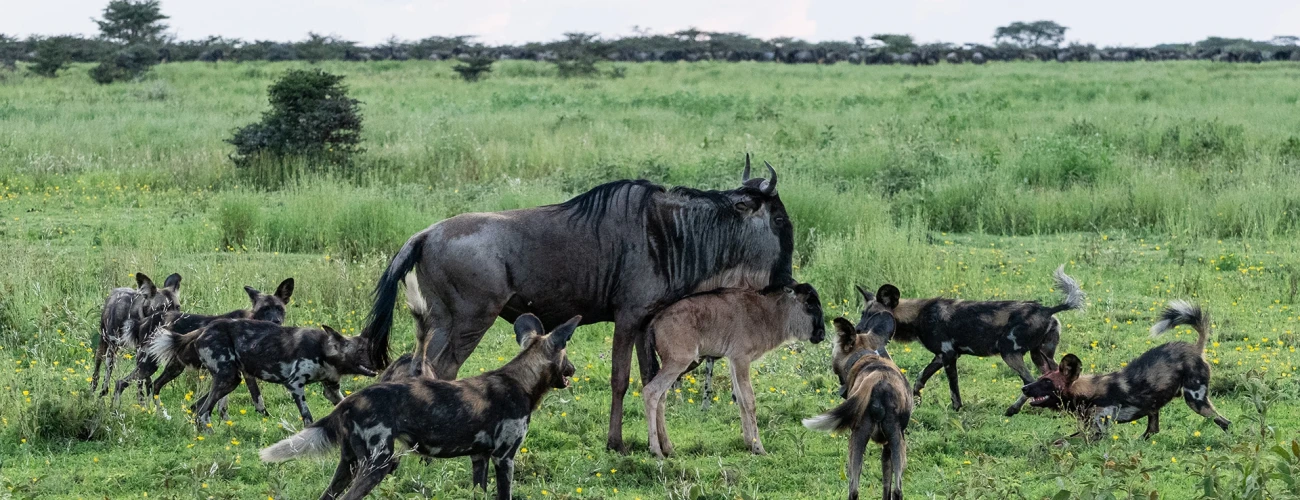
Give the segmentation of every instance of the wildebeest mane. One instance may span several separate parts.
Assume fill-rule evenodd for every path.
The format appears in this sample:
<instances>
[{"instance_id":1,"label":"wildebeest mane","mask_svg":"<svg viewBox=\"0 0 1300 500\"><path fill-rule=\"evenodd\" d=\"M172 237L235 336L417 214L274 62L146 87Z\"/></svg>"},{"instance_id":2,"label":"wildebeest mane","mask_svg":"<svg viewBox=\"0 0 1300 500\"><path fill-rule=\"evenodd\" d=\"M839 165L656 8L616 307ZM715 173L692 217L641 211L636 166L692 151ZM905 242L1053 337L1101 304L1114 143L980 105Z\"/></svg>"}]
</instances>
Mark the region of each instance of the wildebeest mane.
<instances>
[{"instance_id":1,"label":"wildebeest mane","mask_svg":"<svg viewBox=\"0 0 1300 500\"><path fill-rule=\"evenodd\" d=\"M664 187L647 180L620 180L602 184L559 204L552 205L568 213L569 222L586 222L597 228L610 214L610 209L621 206L623 217L643 211L651 202L654 195L665 191Z\"/></svg>"}]
</instances>

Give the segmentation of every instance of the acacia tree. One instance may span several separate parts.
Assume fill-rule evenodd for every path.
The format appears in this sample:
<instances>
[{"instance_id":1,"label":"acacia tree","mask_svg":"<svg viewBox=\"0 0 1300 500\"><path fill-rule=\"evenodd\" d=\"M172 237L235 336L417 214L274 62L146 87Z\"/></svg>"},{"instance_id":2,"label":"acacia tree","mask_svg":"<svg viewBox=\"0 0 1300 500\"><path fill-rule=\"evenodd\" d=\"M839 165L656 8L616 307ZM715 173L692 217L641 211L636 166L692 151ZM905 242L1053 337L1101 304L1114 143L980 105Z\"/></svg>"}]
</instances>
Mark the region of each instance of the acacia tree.
<instances>
[{"instance_id":1,"label":"acacia tree","mask_svg":"<svg viewBox=\"0 0 1300 500\"><path fill-rule=\"evenodd\" d=\"M98 25L103 37L126 45L145 44L157 44L163 41L163 32L169 27L160 21L170 18L162 13L159 0L111 0L103 12L103 19L93 19Z\"/></svg>"},{"instance_id":2,"label":"acacia tree","mask_svg":"<svg viewBox=\"0 0 1300 500\"><path fill-rule=\"evenodd\" d=\"M901 34L876 34L870 38L883 44L886 51L890 53L900 54L911 51L917 47L911 35Z\"/></svg>"},{"instance_id":3,"label":"acacia tree","mask_svg":"<svg viewBox=\"0 0 1300 500\"><path fill-rule=\"evenodd\" d=\"M1048 47L1058 47L1064 40L1065 34L1068 28L1051 21L1041 20L1028 23L1018 21L1007 26L999 27L995 30L994 38L997 43L1007 43L1021 48Z\"/></svg>"}]
</instances>

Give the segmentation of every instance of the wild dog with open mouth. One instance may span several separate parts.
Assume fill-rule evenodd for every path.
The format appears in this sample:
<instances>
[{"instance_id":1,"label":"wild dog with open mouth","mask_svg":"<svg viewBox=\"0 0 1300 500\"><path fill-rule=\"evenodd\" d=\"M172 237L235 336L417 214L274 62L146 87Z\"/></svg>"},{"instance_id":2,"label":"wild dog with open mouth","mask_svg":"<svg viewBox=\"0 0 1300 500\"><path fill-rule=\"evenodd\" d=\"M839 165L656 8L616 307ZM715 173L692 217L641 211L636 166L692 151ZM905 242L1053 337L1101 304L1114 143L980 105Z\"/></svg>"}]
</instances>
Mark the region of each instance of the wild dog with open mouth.
<instances>
[{"instance_id":1,"label":"wild dog with open mouth","mask_svg":"<svg viewBox=\"0 0 1300 500\"><path fill-rule=\"evenodd\" d=\"M687 296L664 309L653 318L648 328L649 344L661 358L662 366L644 389L643 396L648 425L648 442L651 453L661 458L672 453L673 447L667 435L665 417L665 399L671 385L701 356L727 357L731 371L733 392L740 407L742 434L746 444L754 454L766 454L759 437L750 372L751 363L789 340L808 340L815 344L824 338L824 321L821 304L816 289L805 283L789 287L777 287L761 292L745 289L726 288Z\"/></svg>"},{"instance_id":2,"label":"wild dog with open mouth","mask_svg":"<svg viewBox=\"0 0 1300 500\"><path fill-rule=\"evenodd\" d=\"M1050 308L1035 301L968 301L944 298L902 299L894 310L898 326L893 340L904 342L919 340L935 356L916 381L913 394L918 397L927 382L940 368L944 368L948 379L953 410L959 410L962 405L959 390L956 360L962 355L985 357L999 355L1020 377L1025 385L1035 380L1024 364L1024 354L1029 353L1042 374L1055 369L1055 351L1059 341L1061 326L1055 315L1061 311L1083 309L1085 295L1075 280L1065 274L1063 265L1055 271L1056 288L1064 294L1063 302ZM1018 413L1027 400L1022 395L1004 412L1008 416ZM864 297L869 293L859 288Z\"/></svg>"},{"instance_id":3,"label":"wild dog with open mouth","mask_svg":"<svg viewBox=\"0 0 1300 500\"><path fill-rule=\"evenodd\" d=\"M156 391L152 384L152 377L159 367L158 361L147 353L148 347L156 337L155 332L161 327L177 333L188 334L219 319L254 319L281 324L286 314L286 306L292 295L294 288L294 278L288 278L281 282L272 296L248 286L243 287L251 302L250 308L237 310L220 315L202 315L173 311L154 317L148 328L147 337L143 344L144 348L136 359L136 366L132 373L117 382L114 399L116 405L126 386L132 382L138 382L143 390L140 395L142 399L146 397L152 401ZM255 380L246 376L246 382L257 411L266 416L265 405ZM176 373L164 376L172 379L185 369L184 363L166 367ZM219 404L224 421L227 400L223 399Z\"/></svg>"},{"instance_id":4,"label":"wild dog with open mouth","mask_svg":"<svg viewBox=\"0 0 1300 500\"><path fill-rule=\"evenodd\" d=\"M117 288L112 290L102 310L99 333L99 341L96 347L91 392L95 392L98 387L101 364L107 362L104 387L99 396L107 395L116 361L118 349L143 345L145 335L152 332L152 324L165 313L179 310L180 305L178 296L181 276L174 273L168 276L162 288L158 288L146 274L136 273L137 288Z\"/></svg>"},{"instance_id":5,"label":"wild dog with open mouth","mask_svg":"<svg viewBox=\"0 0 1300 500\"><path fill-rule=\"evenodd\" d=\"M1149 350L1127 364L1122 370L1102 375L1081 375L1081 360L1072 353L1062 357L1058 370L1044 374L1040 379L1023 387L1022 392L1031 399L1031 406L1075 411L1083 418L1091 417L1091 437L1097 437L1111 420L1124 423L1147 417L1147 427L1143 440L1159 432L1159 411L1181 392L1188 406L1198 414L1211 419L1226 432L1231 423L1217 413L1208 396L1211 367L1204 359L1204 349L1210 330L1209 316L1200 307L1180 300L1171 302L1151 331L1153 337L1180 325L1190 325L1199 333L1196 344L1178 341L1166 343Z\"/></svg>"},{"instance_id":6,"label":"wild dog with open mouth","mask_svg":"<svg viewBox=\"0 0 1300 500\"><path fill-rule=\"evenodd\" d=\"M335 499L346 490L345 499L361 499L398 467L400 456L395 454L394 441L401 441L417 453L428 457L445 458L471 456L474 486L487 489L487 459L494 461L498 499L510 499L514 457L526 435L531 416L549 390L567 388L576 368L567 359L566 346L582 317L576 316L546 335L540 320L533 314L524 314L515 319L514 327L521 352L503 367L472 378L448 381L421 376L372 385L347 397L329 415L299 433L260 451L262 461L279 462L307 455L324 453L337 444L342 452L334 476L321 499Z\"/></svg>"},{"instance_id":7,"label":"wild dog with open mouth","mask_svg":"<svg viewBox=\"0 0 1300 500\"><path fill-rule=\"evenodd\" d=\"M835 318L833 322L837 332L833 354L833 369L842 382L842 394L848 400L824 414L804 420L803 424L810 429L830 432L850 430L848 470L850 500L858 499L863 459L868 440L882 444L882 487L884 500L902 499L902 477L906 464L906 444L904 436L914 404L910 393L908 381L891 359L886 347L896 328L893 312L899 301L899 290L888 284L881 287L875 295L864 293L864 298L868 299L859 323L855 326L843 318Z\"/></svg>"},{"instance_id":8,"label":"wild dog with open mouth","mask_svg":"<svg viewBox=\"0 0 1300 500\"><path fill-rule=\"evenodd\" d=\"M216 402L234 390L245 376L283 385L290 391L305 423L312 423L312 416L305 400L304 387L311 382L322 382L326 399L335 405L343 399L338 380L344 375L377 375L369 365L369 341L360 337L345 337L330 327L322 325L322 329L283 326L267 321L222 319L186 335L164 330L149 349L149 353L161 362L206 368L213 376L212 389L194 404L195 419L200 429L205 427ZM156 389L170 381L165 374L155 384Z\"/></svg>"}]
</instances>

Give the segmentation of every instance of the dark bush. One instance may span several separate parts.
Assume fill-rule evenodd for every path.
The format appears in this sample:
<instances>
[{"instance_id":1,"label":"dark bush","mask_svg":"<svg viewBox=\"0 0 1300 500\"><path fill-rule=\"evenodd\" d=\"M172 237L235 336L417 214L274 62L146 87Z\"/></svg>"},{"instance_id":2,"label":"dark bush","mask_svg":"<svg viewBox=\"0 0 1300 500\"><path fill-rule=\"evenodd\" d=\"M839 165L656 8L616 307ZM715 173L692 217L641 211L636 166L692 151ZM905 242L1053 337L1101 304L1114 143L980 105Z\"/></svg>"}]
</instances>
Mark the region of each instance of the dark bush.
<instances>
[{"instance_id":1,"label":"dark bush","mask_svg":"<svg viewBox=\"0 0 1300 500\"><path fill-rule=\"evenodd\" d=\"M468 60L452 68L455 71L467 82L475 82L482 78L485 73L491 72L491 66L495 60L487 57L476 57Z\"/></svg>"},{"instance_id":2,"label":"dark bush","mask_svg":"<svg viewBox=\"0 0 1300 500\"><path fill-rule=\"evenodd\" d=\"M227 142L235 146L236 150L231 159L241 168L268 162L278 165L287 160L304 160L309 163L324 163L347 166L351 164L351 156L362 151L359 146L362 121L357 100L348 97L346 87L340 83L344 77L313 69L309 70L290 70L267 90L271 109L263 114L261 121L238 129Z\"/></svg>"},{"instance_id":3,"label":"dark bush","mask_svg":"<svg viewBox=\"0 0 1300 500\"><path fill-rule=\"evenodd\" d=\"M36 43L34 56L28 70L41 76L50 77L55 77L57 72L67 67L73 60L73 37L65 36L57 36L43 39Z\"/></svg>"},{"instance_id":4,"label":"dark bush","mask_svg":"<svg viewBox=\"0 0 1300 500\"><path fill-rule=\"evenodd\" d=\"M90 70L89 74L93 80L100 84L109 84L114 82L134 79L149 71L160 60L158 51L151 46L143 45L133 45L122 49Z\"/></svg>"}]
</instances>

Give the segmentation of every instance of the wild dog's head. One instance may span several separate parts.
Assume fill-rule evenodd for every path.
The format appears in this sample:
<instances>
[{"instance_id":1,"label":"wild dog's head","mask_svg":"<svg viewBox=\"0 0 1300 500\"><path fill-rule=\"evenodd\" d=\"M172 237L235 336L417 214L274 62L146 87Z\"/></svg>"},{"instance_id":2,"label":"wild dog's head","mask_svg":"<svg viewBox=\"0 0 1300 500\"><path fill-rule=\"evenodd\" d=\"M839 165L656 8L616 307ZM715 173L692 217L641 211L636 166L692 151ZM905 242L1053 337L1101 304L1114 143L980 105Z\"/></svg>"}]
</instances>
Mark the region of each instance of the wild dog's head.
<instances>
[{"instance_id":1,"label":"wild dog's head","mask_svg":"<svg viewBox=\"0 0 1300 500\"><path fill-rule=\"evenodd\" d=\"M901 294L897 287L887 284L880 287L874 295L860 287L856 287L864 299L864 307L859 322L855 325L845 318L837 317L833 322L836 330L835 345L833 356L833 368L843 383L847 382L846 378L856 361L865 355L874 355L889 358L889 354L886 348L896 329L896 322L892 312L899 302Z\"/></svg>"},{"instance_id":2,"label":"wild dog's head","mask_svg":"<svg viewBox=\"0 0 1300 500\"><path fill-rule=\"evenodd\" d=\"M132 313L136 318L145 318L157 314L180 310L179 297L179 288L182 276L174 273L168 276L162 288L158 288L148 276L142 273L136 273L137 288Z\"/></svg>"},{"instance_id":3,"label":"wild dog's head","mask_svg":"<svg viewBox=\"0 0 1300 500\"><path fill-rule=\"evenodd\" d=\"M534 314L524 314L515 319L514 326L517 341L521 347L521 351L517 358L525 360L525 367L540 377L539 382L546 383L549 388L567 388L576 370L567 357L567 344L581 321L581 316L576 316L552 330L549 334L545 332L543 324Z\"/></svg>"},{"instance_id":4,"label":"wild dog's head","mask_svg":"<svg viewBox=\"0 0 1300 500\"><path fill-rule=\"evenodd\" d=\"M1030 406L1055 409L1064 409L1066 404L1076 399L1071 389L1081 374L1081 360L1075 354L1067 354L1061 360L1056 370L1045 373L1036 381L1022 387L1023 394L1030 399Z\"/></svg>"},{"instance_id":5,"label":"wild dog's head","mask_svg":"<svg viewBox=\"0 0 1300 500\"><path fill-rule=\"evenodd\" d=\"M824 315L818 293L812 285L805 283L800 283L795 285L780 288L783 295L779 303L788 308L789 316L787 323L788 331L794 333L797 340L809 341L814 344L820 343L825 337L825 328Z\"/></svg>"},{"instance_id":6,"label":"wild dog's head","mask_svg":"<svg viewBox=\"0 0 1300 500\"><path fill-rule=\"evenodd\" d=\"M268 321L279 324L283 323L286 313L286 306L290 299L294 290L294 278L288 278L280 283L274 294L268 295L248 286L243 287L252 302L250 318L255 320Z\"/></svg>"},{"instance_id":7,"label":"wild dog's head","mask_svg":"<svg viewBox=\"0 0 1300 500\"><path fill-rule=\"evenodd\" d=\"M357 374L367 376L375 376L376 372L370 361L369 352L369 340L359 336L346 337L327 325L322 325L322 329L330 335L323 350L327 362L341 374Z\"/></svg>"}]
</instances>

